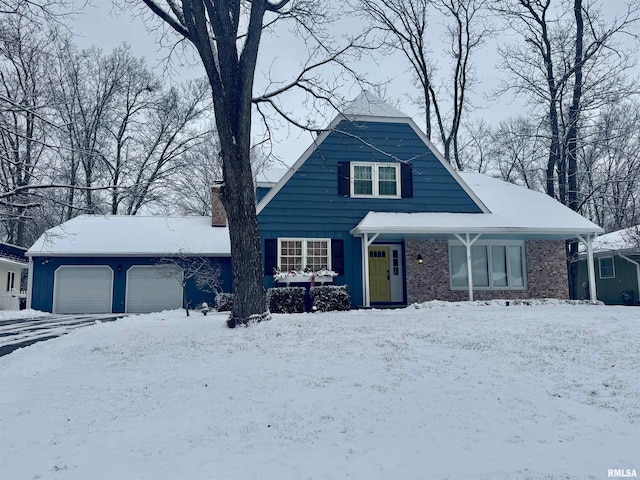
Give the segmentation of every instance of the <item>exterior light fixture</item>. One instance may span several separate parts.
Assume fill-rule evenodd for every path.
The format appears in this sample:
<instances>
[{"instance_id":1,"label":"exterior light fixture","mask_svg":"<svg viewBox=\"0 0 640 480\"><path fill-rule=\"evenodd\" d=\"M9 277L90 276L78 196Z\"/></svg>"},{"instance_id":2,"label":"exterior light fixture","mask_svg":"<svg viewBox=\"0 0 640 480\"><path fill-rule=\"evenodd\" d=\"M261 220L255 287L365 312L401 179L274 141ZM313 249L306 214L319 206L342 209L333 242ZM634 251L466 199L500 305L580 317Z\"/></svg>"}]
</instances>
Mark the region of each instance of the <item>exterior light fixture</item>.
<instances>
[{"instance_id":1,"label":"exterior light fixture","mask_svg":"<svg viewBox=\"0 0 640 480\"><path fill-rule=\"evenodd\" d=\"M421 254L418 254L416 258L418 264L421 265L423 264L423 258Z\"/></svg>"}]
</instances>

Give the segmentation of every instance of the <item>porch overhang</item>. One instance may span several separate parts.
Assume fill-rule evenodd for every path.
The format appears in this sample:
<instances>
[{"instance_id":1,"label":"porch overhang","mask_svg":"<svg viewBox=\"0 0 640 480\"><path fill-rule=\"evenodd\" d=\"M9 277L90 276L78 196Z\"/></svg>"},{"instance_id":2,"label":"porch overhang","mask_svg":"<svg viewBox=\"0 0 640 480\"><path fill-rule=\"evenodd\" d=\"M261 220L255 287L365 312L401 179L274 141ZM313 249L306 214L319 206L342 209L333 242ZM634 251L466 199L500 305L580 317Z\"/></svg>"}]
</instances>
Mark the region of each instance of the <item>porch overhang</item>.
<instances>
[{"instance_id":1,"label":"porch overhang","mask_svg":"<svg viewBox=\"0 0 640 480\"><path fill-rule=\"evenodd\" d=\"M438 213L424 212L416 213L370 212L350 232L351 236L360 236L362 241L363 283L363 303L366 307L370 306L368 262L367 249L380 236L390 235L398 237L441 237L455 238L466 247L467 255L469 300L473 300L473 280L471 272L471 247L480 237L493 236L509 237L514 236L524 239L578 240L584 245L591 260L589 264L589 283L592 302L596 300L596 289L593 256L592 239L598 234L604 232L602 228L572 211L569 216L545 218L538 216L529 219L511 216L507 217L491 213Z\"/></svg>"}]
</instances>

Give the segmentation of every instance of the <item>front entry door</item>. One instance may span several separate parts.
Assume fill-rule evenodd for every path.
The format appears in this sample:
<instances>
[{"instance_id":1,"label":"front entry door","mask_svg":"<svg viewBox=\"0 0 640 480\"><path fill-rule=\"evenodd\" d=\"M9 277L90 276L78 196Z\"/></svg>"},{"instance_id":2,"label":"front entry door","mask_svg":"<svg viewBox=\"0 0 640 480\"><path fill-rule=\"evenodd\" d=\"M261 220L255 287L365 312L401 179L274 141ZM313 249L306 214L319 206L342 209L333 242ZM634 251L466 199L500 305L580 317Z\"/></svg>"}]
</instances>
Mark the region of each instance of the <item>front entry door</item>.
<instances>
[{"instance_id":1,"label":"front entry door","mask_svg":"<svg viewBox=\"0 0 640 480\"><path fill-rule=\"evenodd\" d=\"M391 302L390 263L390 248L387 246L369 246L369 268L370 302Z\"/></svg>"}]
</instances>

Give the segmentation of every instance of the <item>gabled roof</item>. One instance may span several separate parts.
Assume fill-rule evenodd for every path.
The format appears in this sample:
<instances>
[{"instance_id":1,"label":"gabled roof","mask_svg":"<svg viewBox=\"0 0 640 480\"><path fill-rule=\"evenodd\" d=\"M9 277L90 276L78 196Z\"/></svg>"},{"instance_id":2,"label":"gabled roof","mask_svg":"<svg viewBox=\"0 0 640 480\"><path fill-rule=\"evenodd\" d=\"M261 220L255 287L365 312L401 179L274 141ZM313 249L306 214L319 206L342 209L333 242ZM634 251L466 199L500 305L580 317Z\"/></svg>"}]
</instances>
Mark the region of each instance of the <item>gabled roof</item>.
<instances>
[{"instance_id":1,"label":"gabled roof","mask_svg":"<svg viewBox=\"0 0 640 480\"><path fill-rule=\"evenodd\" d=\"M288 181L334 130L339 123L344 120L356 122L403 123L408 124L431 152L483 212L488 212L487 208L462 179L410 117L386 103L370 92L364 91L335 117L329 125L307 149L294 164L280 179L262 199L257 206L257 213L259 214Z\"/></svg>"},{"instance_id":2,"label":"gabled roof","mask_svg":"<svg viewBox=\"0 0 640 480\"><path fill-rule=\"evenodd\" d=\"M27 256L158 256L180 255L230 256L230 244L228 227L211 227L211 217L94 216L90 215L81 215L44 233L27 252Z\"/></svg>"},{"instance_id":3,"label":"gabled roof","mask_svg":"<svg viewBox=\"0 0 640 480\"><path fill-rule=\"evenodd\" d=\"M577 235L597 233L604 231L600 227L543 193L538 192L478 173L460 172L461 176L469 186L488 208L491 212L474 214L464 213L399 213L369 212L361 222L351 231L352 235L367 233L444 234L449 233L510 233L544 235L571 238Z\"/></svg>"},{"instance_id":4,"label":"gabled roof","mask_svg":"<svg viewBox=\"0 0 640 480\"><path fill-rule=\"evenodd\" d=\"M592 246L594 253L627 253L636 252L640 253L640 225L635 226L601 235L596 238L592 241ZM581 252L586 250L584 246L580 245Z\"/></svg>"}]
</instances>

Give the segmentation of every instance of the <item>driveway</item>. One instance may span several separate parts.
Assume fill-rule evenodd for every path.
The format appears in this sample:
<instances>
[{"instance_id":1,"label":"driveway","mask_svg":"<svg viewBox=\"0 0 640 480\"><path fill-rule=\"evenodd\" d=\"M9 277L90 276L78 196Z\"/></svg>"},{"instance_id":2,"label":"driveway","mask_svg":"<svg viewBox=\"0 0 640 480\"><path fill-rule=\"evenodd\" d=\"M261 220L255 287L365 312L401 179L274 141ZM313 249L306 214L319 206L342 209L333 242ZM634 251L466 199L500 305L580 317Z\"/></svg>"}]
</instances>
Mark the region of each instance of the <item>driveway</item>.
<instances>
[{"instance_id":1,"label":"driveway","mask_svg":"<svg viewBox=\"0 0 640 480\"><path fill-rule=\"evenodd\" d=\"M0 356L6 355L19 348L63 335L76 328L92 325L99 321L113 321L124 316L124 314L87 314L83 315L49 315L40 317L0 320Z\"/></svg>"}]
</instances>

